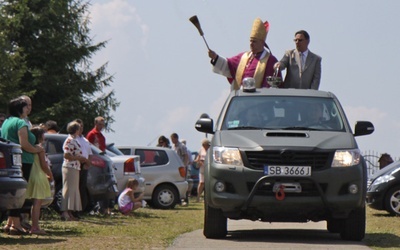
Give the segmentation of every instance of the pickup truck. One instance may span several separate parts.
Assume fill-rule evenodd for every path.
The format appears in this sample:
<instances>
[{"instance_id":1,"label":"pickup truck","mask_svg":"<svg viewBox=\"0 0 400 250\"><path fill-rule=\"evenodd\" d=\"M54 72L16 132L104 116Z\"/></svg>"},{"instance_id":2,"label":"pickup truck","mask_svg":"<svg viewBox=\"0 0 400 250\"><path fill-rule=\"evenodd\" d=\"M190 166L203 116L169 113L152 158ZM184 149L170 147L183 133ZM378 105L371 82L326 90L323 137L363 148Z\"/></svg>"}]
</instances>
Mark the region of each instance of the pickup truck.
<instances>
[{"instance_id":1,"label":"pickup truck","mask_svg":"<svg viewBox=\"0 0 400 250\"><path fill-rule=\"evenodd\" d=\"M365 162L354 137L370 134L375 130L371 122L358 121L353 132L346 117L345 112L335 95L330 92L313 90L266 88L258 89L244 88L230 93L215 124L209 116L203 114L194 127L199 131L213 135L205 162L205 198L204 235L208 238L224 238L227 233L227 219L244 219L269 222L290 222L327 221L327 230L332 233L339 233L342 239L360 241L365 237L366 218L365 209L367 171Z\"/></svg>"}]
</instances>

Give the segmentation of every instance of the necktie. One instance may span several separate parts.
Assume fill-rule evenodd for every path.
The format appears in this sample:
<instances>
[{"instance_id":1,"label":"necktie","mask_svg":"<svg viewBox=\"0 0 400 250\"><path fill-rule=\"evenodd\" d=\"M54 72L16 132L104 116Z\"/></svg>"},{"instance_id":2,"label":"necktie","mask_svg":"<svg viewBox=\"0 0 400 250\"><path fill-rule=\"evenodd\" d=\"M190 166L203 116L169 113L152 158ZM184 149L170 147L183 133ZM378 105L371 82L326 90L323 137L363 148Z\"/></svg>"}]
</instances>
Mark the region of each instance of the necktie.
<instances>
[{"instance_id":1,"label":"necktie","mask_svg":"<svg viewBox=\"0 0 400 250\"><path fill-rule=\"evenodd\" d=\"M305 62L305 57L304 53L300 52L301 67L302 72L304 70Z\"/></svg>"}]
</instances>

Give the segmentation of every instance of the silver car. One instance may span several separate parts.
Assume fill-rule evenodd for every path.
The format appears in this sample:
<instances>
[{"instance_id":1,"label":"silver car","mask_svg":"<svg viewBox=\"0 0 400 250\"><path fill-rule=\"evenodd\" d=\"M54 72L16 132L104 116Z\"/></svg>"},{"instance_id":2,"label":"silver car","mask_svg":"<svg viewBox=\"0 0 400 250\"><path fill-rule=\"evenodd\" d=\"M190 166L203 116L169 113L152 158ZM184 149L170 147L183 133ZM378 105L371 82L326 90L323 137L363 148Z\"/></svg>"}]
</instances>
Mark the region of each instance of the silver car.
<instances>
[{"instance_id":1,"label":"silver car","mask_svg":"<svg viewBox=\"0 0 400 250\"><path fill-rule=\"evenodd\" d=\"M145 191L144 198L149 205L155 208L166 209L174 208L176 204L180 204L181 200L186 198L188 187L188 183L186 180L186 169L178 155L171 149L158 147L136 146L116 147L126 154L131 155L136 155L140 156L141 173L145 180ZM117 152L114 148L113 153Z\"/></svg>"},{"instance_id":2,"label":"silver car","mask_svg":"<svg viewBox=\"0 0 400 250\"><path fill-rule=\"evenodd\" d=\"M139 156L131 155L119 155L109 150L106 150L106 155L112 160L113 164L114 174L117 180L118 192L119 194L124 190L129 179L132 178L136 179L139 183L139 186L137 190L137 195L144 191L144 179L141 174L140 160Z\"/></svg>"}]
</instances>

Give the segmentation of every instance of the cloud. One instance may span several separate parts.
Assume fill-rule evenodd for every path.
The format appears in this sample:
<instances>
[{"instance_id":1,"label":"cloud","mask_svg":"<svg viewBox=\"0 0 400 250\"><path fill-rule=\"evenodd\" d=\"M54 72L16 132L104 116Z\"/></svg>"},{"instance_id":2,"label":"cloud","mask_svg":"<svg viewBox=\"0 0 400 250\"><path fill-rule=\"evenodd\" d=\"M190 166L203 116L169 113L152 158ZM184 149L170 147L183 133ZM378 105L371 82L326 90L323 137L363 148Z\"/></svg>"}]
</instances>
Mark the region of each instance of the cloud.
<instances>
[{"instance_id":1,"label":"cloud","mask_svg":"<svg viewBox=\"0 0 400 250\"><path fill-rule=\"evenodd\" d=\"M373 123L375 130L371 135L356 137L356 139L362 151L367 150L371 150L383 153L383 152L396 153L398 148L397 144L397 140L400 136L400 122L386 112L378 108L369 108L362 106L346 106L344 108L349 122L353 130L356 121L369 121Z\"/></svg>"},{"instance_id":2,"label":"cloud","mask_svg":"<svg viewBox=\"0 0 400 250\"><path fill-rule=\"evenodd\" d=\"M230 92L229 88L226 88L220 92L220 94L216 100L212 102L211 103L209 108L210 112L209 114L211 118L216 119L219 115L224 104Z\"/></svg>"},{"instance_id":3,"label":"cloud","mask_svg":"<svg viewBox=\"0 0 400 250\"><path fill-rule=\"evenodd\" d=\"M369 108L362 106L355 107L349 106L346 107L344 107L345 111L350 123L353 124L357 121L362 120L368 120L368 121L380 123L387 120L389 115L385 112L377 108Z\"/></svg>"},{"instance_id":4,"label":"cloud","mask_svg":"<svg viewBox=\"0 0 400 250\"><path fill-rule=\"evenodd\" d=\"M166 112L165 117L161 117L161 119L159 123L158 123L156 127L157 127L161 134L165 134L170 135L172 130L173 131L178 133L180 132L175 130L178 130L176 129L181 127L181 124L186 123L188 118L191 114L191 110L190 107L181 106L174 109Z\"/></svg>"},{"instance_id":5,"label":"cloud","mask_svg":"<svg viewBox=\"0 0 400 250\"><path fill-rule=\"evenodd\" d=\"M117 28L133 20L133 19L140 20L141 17L135 18L137 15L135 7L131 5L125 1L121 0L114 0L103 4L97 3L92 5L90 12L91 12L91 17L93 25L105 25L108 27L112 27Z\"/></svg>"},{"instance_id":6,"label":"cloud","mask_svg":"<svg viewBox=\"0 0 400 250\"><path fill-rule=\"evenodd\" d=\"M91 15L91 20L94 31L100 31L96 33L104 36L108 36L104 39L109 39L110 37L115 38L117 32L120 35L125 34L128 29L131 33L136 26L141 32L140 43L143 48L145 48L147 44L149 32L149 27L142 19L134 5L129 3L123 0L113 0L102 4L98 3L93 4L90 10ZM107 31L110 33L101 34L105 31Z\"/></svg>"}]
</instances>

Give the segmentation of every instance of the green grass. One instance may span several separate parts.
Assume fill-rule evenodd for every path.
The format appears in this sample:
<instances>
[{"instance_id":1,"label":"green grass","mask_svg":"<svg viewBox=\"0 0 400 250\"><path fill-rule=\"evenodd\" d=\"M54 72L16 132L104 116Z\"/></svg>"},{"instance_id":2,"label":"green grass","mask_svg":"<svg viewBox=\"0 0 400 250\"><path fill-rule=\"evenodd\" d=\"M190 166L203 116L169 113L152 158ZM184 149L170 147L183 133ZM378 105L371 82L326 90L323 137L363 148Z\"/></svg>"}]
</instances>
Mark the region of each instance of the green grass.
<instances>
[{"instance_id":1,"label":"green grass","mask_svg":"<svg viewBox=\"0 0 400 250\"><path fill-rule=\"evenodd\" d=\"M392 249L400 249L400 216L390 216L387 212L374 210L367 208L367 223L366 236L364 240L367 244L367 245L373 249L383 249L387 250Z\"/></svg>"},{"instance_id":2,"label":"green grass","mask_svg":"<svg viewBox=\"0 0 400 250\"><path fill-rule=\"evenodd\" d=\"M84 216L81 221L75 222L64 222L59 220L59 216L53 212L47 212L43 214L45 218L41 222L42 227L49 233L45 236L10 236L3 234L0 235L0 249L78 249L82 250L87 249L164 249L171 244L176 237L184 233L203 228L203 203L197 203L191 202L188 207L177 206L174 210L159 210L147 208L135 211L133 216L124 216L118 213L114 216ZM400 217L389 216L385 211L378 211L367 208L367 232L364 240L372 249L400 249Z\"/></svg>"},{"instance_id":3,"label":"green grass","mask_svg":"<svg viewBox=\"0 0 400 250\"><path fill-rule=\"evenodd\" d=\"M197 203L191 202L188 207L177 206L174 210L161 210L146 208L135 211L133 216L124 216L117 212L115 216L94 216L88 215L83 217L80 221L74 222L66 222L59 220L59 216L53 212L49 214L44 214L45 219L40 222L42 228L49 234L45 236L28 235L30 236L10 236L3 234L0 235L0 248L13 249L93 249L163 249L172 243L175 238L181 234L202 228L203 222L203 203Z\"/></svg>"}]
</instances>

